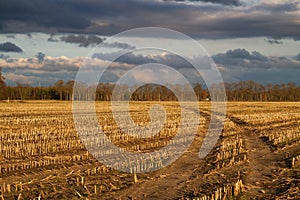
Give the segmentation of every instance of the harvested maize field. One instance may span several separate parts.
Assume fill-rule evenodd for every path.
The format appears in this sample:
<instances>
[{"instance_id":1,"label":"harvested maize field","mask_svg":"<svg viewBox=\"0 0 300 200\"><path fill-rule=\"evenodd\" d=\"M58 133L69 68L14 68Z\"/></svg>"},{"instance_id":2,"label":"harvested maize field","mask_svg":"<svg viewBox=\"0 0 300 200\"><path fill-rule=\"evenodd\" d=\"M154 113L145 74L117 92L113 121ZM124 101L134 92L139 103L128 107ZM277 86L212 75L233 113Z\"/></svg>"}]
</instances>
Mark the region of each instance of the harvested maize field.
<instances>
[{"instance_id":1,"label":"harvested maize field","mask_svg":"<svg viewBox=\"0 0 300 200\"><path fill-rule=\"evenodd\" d=\"M199 150L209 126L211 117L210 102L199 102L200 114L197 126L197 134L190 146L179 159L167 166L151 172L143 173L127 173L108 167L93 157L85 147L77 133L73 119L71 102L51 101L17 101L13 102L0 102L0 199L134 199L195 199L204 200L211 199L215 200L236 199L300 199L300 103L273 103L227 102L227 115L217 143L207 156L203 159L199 159ZM177 102L130 102L130 115L137 126L145 126L151 121L148 112L152 104L159 104L165 108L166 116L165 123L160 132L152 137L142 139L127 135L122 132L114 120L111 110L111 102L96 102L96 112L99 124L109 140L117 146L131 152L150 152L155 151L165 146L175 137L180 119L180 107ZM139 169L149 168L141 162ZM155 166L159 165L159 161L155 161Z\"/></svg>"}]
</instances>

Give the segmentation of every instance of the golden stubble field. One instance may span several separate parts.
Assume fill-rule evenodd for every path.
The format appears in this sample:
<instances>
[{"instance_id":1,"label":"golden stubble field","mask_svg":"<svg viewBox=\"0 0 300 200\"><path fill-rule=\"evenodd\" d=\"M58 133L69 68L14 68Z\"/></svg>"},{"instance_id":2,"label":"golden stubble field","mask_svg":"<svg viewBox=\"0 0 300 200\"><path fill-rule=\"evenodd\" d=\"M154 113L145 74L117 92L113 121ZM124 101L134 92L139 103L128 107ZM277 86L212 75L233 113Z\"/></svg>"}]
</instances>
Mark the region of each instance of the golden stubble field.
<instances>
[{"instance_id":1,"label":"golden stubble field","mask_svg":"<svg viewBox=\"0 0 300 200\"><path fill-rule=\"evenodd\" d=\"M133 174L123 172L107 167L95 159L85 148L78 135L74 125L71 102L47 101L30 101L18 102L0 102L0 199L202 199L300 199L300 103L288 102L266 102L262 103L242 102L227 102L227 114L222 133L217 143L210 153L203 159L199 159L199 150L209 125L211 115L209 102L199 102L200 112L197 135L190 147L180 158L170 165L153 172ZM180 109L177 102L130 102L130 114L136 125L145 126L151 121L148 113L150 106L154 104L161 104L166 110L166 122L162 130L156 136L146 139L139 139L125 134L119 129L112 116L110 102L97 102L96 107L98 120L106 135L114 144L131 152L149 152L158 150L170 142L176 133L180 119ZM139 168L148 168L141 162Z\"/></svg>"}]
</instances>

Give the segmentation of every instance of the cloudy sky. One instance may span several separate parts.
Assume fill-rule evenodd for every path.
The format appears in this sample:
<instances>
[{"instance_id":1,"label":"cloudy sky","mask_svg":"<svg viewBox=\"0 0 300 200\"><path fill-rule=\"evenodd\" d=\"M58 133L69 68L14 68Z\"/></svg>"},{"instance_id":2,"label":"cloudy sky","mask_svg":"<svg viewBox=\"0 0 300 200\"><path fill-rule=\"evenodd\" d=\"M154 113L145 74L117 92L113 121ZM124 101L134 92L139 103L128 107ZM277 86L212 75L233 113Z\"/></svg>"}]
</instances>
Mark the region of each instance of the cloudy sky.
<instances>
[{"instance_id":1,"label":"cloudy sky","mask_svg":"<svg viewBox=\"0 0 300 200\"><path fill-rule=\"evenodd\" d=\"M164 52L147 53L135 52L136 46L131 43L144 39L138 35L128 38L127 42L106 42L109 37L126 30L141 27L162 27L182 32L199 42L216 63L225 81L232 82L251 79L265 84L270 83L286 83L292 81L300 84L300 0L1 0L0 5L0 62L7 84L12 85L19 83L35 85L50 85L61 79L66 81L74 78L84 59L98 44L102 44L102 51L94 58L94 62L100 66L109 61L112 54L123 50L134 52L119 59L109 71L103 81L115 81L119 78L129 69L141 64L152 62L172 65L182 73L190 74L194 82L198 80L190 66L175 56ZM175 39L161 37L159 41L177 44ZM147 35L154 43L158 41L158 36ZM182 48L189 48L182 43Z\"/></svg>"}]
</instances>

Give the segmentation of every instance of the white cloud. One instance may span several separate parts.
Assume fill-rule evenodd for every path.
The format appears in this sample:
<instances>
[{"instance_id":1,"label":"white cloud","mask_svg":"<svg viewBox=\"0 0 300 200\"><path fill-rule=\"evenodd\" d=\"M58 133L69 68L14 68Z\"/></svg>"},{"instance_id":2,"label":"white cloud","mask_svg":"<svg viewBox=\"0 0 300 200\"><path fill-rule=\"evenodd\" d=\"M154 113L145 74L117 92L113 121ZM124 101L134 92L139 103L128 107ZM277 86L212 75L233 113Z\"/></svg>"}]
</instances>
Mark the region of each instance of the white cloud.
<instances>
[{"instance_id":1,"label":"white cloud","mask_svg":"<svg viewBox=\"0 0 300 200\"><path fill-rule=\"evenodd\" d=\"M55 79L49 78L43 78L35 76L32 76L28 75L28 76L20 74L9 73L5 75L6 79L7 82L11 84L18 83L26 84L30 85L35 84L40 82L45 83L51 83L56 80Z\"/></svg>"}]
</instances>

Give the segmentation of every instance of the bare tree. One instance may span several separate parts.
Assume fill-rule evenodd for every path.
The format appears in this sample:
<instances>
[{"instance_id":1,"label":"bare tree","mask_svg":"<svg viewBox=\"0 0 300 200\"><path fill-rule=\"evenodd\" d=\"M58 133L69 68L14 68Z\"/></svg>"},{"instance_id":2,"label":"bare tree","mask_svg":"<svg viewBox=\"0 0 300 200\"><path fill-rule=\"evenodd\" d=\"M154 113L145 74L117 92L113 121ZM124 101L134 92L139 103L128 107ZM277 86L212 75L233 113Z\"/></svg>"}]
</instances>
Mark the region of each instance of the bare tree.
<instances>
[{"instance_id":1,"label":"bare tree","mask_svg":"<svg viewBox=\"0 0 300 200\"><path fill-rule=\"evenodd\" d=\"M64 87L63 89L64 81L62 80L58 80L55 84L56 89L59 91L60 100L63 100L63 91Z\"/></svg>"},{"instance_id":2,"label":"bare tree","mask_svg":"<svg viewBox=\"0 0 300 200\"><path fill-rule=\"evenodd\" d=\"M69 100L73 100L73 89L75 82L74 80L71 80L67 82L64 87L65 87L65 90L67 94L66 95L66 99Z\"/></svg>"},{"instance_id":3,"label":"bare tree","mask_svg":"<svg viewBox=\"0 0 300 200\"><path fill-rule=\"evenodd\" d=\"M5 99L6 97L6 87L5 78L2 74L2 69L0 66L0 99Z\"/></svg>"}]
</instances>

